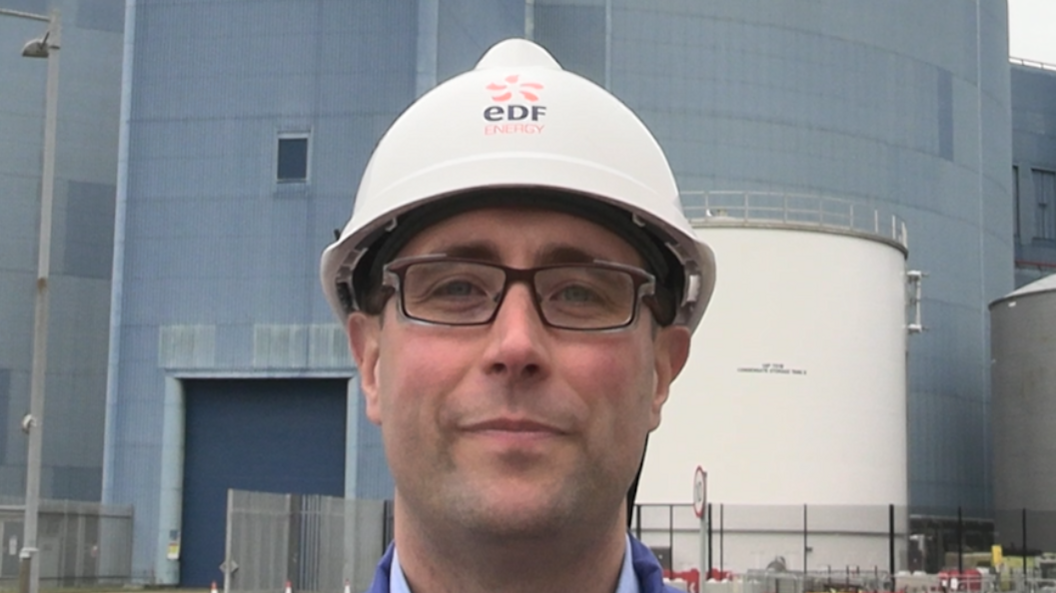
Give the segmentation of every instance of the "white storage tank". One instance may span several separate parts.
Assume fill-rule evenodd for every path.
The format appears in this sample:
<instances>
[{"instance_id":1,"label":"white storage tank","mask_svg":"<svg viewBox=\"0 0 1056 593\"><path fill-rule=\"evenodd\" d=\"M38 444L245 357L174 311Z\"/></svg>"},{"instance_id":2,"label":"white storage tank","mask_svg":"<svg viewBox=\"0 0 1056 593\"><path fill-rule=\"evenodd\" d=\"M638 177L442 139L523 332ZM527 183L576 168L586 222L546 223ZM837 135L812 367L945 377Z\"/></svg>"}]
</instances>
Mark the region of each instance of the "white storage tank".
<instances>
[{"instance_id":1,"label":"white storage tank","mask_svg":"<svg viewBox=\"0 0 1056 593\"><path fill-rule=\"evenodd\" d=\"M693 471L698 464L708 471L708 501L725 505L726 528L731 527L731 513L743 515L735 521L758 536L768 533L772 545L757 540L739 549L725 532L724 568L762 568L781 555L792 570L804 567L803 521L814 531L859 532L867 540L859 550L851 537L836 538L828 545L812 536L807 555L809 569L849 565L888 567L889 505L898 505L898 531L904 534L908 492L906 390L907 308L914 299L907 281L905 226L860 205L823 197L713 192L705 196L706 210L690 212L699 234L714 250L719 271L714 299L693 341L690 360L673 387L660 429L652 435L638 496L639 503L690 503ZM804 518L803 504L815 516ZM713 507L713 529L719 520Z\"/></svg>"},{"instance_id":2,"label":"white storage tank","mask_svg":"<svg viewBox=\"0 0 1056 593\"><path fill-rule=\"evenodd\" d=\"M1056 550L1056 532L1054 528L1056 475L1051 469L1056 449L1056 273L1022 287L990 304L992 368L992 404L994 459L995 528L1002 544L1023 545L1022 514L1026 509L1028 522L1027 545L1030 549Z\"/></svg>"}]
</instances>

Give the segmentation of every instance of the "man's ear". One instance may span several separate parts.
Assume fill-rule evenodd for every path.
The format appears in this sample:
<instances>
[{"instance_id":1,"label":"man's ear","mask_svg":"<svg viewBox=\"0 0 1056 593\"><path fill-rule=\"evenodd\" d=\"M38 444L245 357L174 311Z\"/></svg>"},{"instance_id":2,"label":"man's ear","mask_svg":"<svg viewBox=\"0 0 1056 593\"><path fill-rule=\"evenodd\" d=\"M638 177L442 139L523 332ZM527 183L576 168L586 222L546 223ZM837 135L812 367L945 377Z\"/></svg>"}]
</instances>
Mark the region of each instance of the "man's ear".
<instances>
[{"instance_id":1,"label":"man's ear","mask_svg":"<svg viewBox=\"0 0 1056 593\"><path fill-rule=\"evenodd\" d=\"M366 405L365 410L367 416L373 423L381 425L381 408L378 393L379 373L378 369L380 329L380 317L367 315L361 312L355 312L349 315L346 326L351 351L360 375L360 382Z\"/></svg>"},{"instance_id":2,"label":"man's ear","mask_svg":"<svg viewBox=\"0 0 1056 593\"><path fill-rule=\"evenodd\" d=\"M661 410L669 395L671 384L684 367L688 359L691 337L688 328L681 326L668 326L659 331L654 341L655 353L655 384L651 410L651 423L650 430L655 429L660 423Z\"/></svg>"}]
</instances>

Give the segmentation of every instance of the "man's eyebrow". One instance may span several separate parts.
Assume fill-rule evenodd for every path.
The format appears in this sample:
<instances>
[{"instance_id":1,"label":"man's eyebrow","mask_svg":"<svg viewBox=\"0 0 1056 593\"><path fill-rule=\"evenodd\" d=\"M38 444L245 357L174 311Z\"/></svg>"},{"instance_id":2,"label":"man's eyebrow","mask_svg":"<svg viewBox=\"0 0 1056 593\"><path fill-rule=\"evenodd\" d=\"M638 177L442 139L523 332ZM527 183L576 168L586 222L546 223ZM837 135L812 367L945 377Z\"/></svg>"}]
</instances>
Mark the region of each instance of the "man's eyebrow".
<instances>
[{"instance_id":1,"label":"man's eyebrow","mask_svg":"<svg viewBox=\"0 0 1056 593\"><path fill-rule=\"evenodd\" d=\"M484 241L474 241L435 245L430 247L430 251L436 253L441 253L447 256L452 257L498 262L500 259L496 246L490 242Z\"/></svg>"},{"instance_id":2,"label":"man's eyebrow","mask_svg":"<svg viewBox=\"0 0 1056 593\"><path fill-rule=\"evenodd\" d=\"M566 263L589 263L599 259L604 259L597 254L589 252L582 248L565 244L557 244L545 248L542 252L537 260L537 265L561 264Z\"/></svg>"}]
</instances>

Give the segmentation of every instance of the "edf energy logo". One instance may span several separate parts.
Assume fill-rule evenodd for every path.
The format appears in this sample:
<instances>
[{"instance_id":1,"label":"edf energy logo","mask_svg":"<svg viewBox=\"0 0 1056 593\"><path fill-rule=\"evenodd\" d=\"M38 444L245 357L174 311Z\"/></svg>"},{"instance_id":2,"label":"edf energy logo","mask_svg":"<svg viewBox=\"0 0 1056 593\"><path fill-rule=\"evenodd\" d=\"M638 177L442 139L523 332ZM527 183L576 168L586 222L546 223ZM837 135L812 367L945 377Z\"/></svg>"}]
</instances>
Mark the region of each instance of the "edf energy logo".
<instances>
[{"instance_id":1,"label":"edf energy logo","mask_svg":"<svg viewBox=\"0 0 1056 593\"><path fill-rule=\"evenodd\" d=\"M539 122L546 113L546 106L537 104L540 99L538 92L544 88L542 84L535 82L521 82L518 75L511 75L504 78L502 82L493 82L485 87L490 93L493 104L484 109L483 116L488 123L484 127L484 135L527 134L541 134L545 126Z\"/></svg>"}]
</instances>

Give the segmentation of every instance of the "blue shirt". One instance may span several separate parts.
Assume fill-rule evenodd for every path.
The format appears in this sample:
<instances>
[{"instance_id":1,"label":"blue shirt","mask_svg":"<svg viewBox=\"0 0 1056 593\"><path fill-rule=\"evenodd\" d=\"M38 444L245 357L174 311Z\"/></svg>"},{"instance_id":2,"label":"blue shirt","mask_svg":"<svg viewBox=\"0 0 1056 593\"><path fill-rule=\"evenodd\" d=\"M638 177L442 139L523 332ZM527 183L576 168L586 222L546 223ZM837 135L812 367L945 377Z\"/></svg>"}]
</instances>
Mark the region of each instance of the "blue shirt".
<instances>
[{"instance_id":1,"label":"blue shirt","mask_svg":"<svg viewBox=\"0 0 1056 593\"><path fill-rule=\"evenodd\" d=\"M624 560L615 593L670 593L678 591L665 585L662 579L662 569L650 550L637 540L628 536ZM402 570L399 565L395 547L391 545L377 566L374 579L367 593L411 593Z\"/></svg>"}]
</instances>

